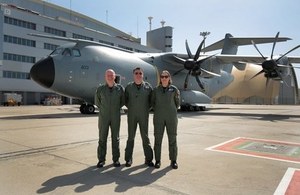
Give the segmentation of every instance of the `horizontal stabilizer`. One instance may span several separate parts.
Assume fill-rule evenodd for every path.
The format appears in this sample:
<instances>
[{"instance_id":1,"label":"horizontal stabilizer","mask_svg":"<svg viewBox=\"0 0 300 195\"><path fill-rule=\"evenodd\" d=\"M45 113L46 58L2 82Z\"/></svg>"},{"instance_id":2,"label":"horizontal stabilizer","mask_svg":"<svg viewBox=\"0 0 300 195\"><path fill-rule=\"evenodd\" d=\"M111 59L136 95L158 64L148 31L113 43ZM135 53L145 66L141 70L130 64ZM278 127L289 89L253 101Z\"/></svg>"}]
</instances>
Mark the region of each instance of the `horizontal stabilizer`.
<instances>
[{"instance_id":1,"label":"horizontal stabilizer","mask_svg":"<svg viewBox=\"0 0 300 195\"><path fill-rule=\"evenodd\" d=\"M251 41L253 41L257 44L272 43L275 41L275 37L243 37L245 38L239 37L228 37L229 41L233 43L237 46L249 45L253 45ZM210 45L201 50L204 52L206 52L222 49L224 45L225 39L223 39ZM291 39L287 37L278 37L277 42L283 42Z\"/></svg>"}]
</instances>

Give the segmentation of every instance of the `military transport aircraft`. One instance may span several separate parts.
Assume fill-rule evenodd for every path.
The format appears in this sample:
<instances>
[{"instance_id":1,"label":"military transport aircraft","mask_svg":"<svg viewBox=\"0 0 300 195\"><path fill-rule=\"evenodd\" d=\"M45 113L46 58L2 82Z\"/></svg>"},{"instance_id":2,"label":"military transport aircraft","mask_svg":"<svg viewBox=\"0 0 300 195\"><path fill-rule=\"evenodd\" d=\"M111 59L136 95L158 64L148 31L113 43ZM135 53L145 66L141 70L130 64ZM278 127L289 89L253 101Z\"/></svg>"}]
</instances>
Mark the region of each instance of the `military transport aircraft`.
<instances>
[{"instance_id":1,"label":"military transport aircraft","mask_svg":"<svg viewBox=\"0 0 300 195\"><path fill-rule=\"evenodd\" d=\"M244 62L262 63L266 60L260 56L243 56L235 55L239 45L250 45L253 41L257 44L284 41L290 40L284 37L269 38L265 37L257 38L236 38L229 34L225 34L225 38L203 49L202 48L204 42L202 41L194 56L190 50L187 41L186 44L187 55L174 53L137 53L129 51L116 47L92 41L39 34L31 34L29 35L65 41L70 42L57 48L48 56L35 63L31 69L30 74L31 78L42 86L54 91L65 96L83 100L85 103L81 105L80 109L81 113L86 114L95 112L94 101L94 93L99 84L105 82L104 77L105 71L110 68L115 70L117 75L116 82L125 86L128 82L132 81L132 70L136 67L140 67L144 69L144 79L153 86L157 85L159 81L159 73L163 70L167 70L172 74L173 84L179 88L181 93L181 109L186 110L205 110L207 105L211 102L211 97L219 91L223 89L231 83L234 79L231 73L233 65L239 70L243 70L245 66ZM221 54L205 55L199 55L203 51L212 51L213 50L222 49ZM300 58L297 58L296 62L300 63Z\"/></svg>"}]
</instances>

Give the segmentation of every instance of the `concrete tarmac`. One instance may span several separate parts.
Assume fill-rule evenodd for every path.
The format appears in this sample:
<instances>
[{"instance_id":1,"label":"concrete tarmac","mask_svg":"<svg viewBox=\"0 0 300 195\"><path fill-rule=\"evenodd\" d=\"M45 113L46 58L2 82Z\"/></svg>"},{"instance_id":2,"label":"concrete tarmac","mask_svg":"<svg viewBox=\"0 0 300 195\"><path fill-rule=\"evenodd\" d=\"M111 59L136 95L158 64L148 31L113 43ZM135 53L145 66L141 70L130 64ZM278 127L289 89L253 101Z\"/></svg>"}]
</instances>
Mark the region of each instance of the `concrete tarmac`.
<instances>
[{"instance_id":1,"label":"concrete tarmac","mask_svg":"<svg viewBox=\"0 0 300 195\"><path fill-rule=\"evenodd\" d=\"M124 166L124 152L127 136L127 114L122 114L120 135L121 167L116 168L112 166L111 141L109 137L106 165L100 169L96 169L97 157L96 152L98 143L97 114L89 115L83 115L79 113L77 105L0 107L0 193L9 195L14 194L137 194L210 194L232 194L239 195L243 194L270 195L274 194L288 169L300 169L300 157L296 156L294 161L256 157L252 155L239 155L234 153L220 152L207 149L209 148L239 137L279 141L300 144L300 106L256 105L213 105L209 111L189 112L179 112L178 139L178 162L179 168L175 170L171 169L168 154L168 141L166 133L163 140L162 157L162 164L160 169L145 166L140 134L138 130L136 135L132 166L128 168ZM152 116L150 113L149 126L149 134L152 146L154 142Z\"/></svg>"}]
</instances>

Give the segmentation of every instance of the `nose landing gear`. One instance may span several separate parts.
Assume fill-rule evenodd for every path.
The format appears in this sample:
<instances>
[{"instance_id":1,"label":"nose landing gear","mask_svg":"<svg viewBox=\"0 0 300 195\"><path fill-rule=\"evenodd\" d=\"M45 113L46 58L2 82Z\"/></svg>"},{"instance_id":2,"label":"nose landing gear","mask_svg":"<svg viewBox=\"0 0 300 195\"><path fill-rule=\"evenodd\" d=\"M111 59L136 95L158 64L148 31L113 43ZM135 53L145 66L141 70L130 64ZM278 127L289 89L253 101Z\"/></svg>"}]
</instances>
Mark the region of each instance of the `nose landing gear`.
<instances>
[{"instance_id":1,"label":"nose landing gear","mask_svg":"<svg viewBox=\"0 0 300 195\"><path fill-rule=\"evenodd\" d=\"M94 114L95 113L95 109L94 105L88 104L82 104L80 107L80 112L83 114Z\"/></svg>"}]
</instances>

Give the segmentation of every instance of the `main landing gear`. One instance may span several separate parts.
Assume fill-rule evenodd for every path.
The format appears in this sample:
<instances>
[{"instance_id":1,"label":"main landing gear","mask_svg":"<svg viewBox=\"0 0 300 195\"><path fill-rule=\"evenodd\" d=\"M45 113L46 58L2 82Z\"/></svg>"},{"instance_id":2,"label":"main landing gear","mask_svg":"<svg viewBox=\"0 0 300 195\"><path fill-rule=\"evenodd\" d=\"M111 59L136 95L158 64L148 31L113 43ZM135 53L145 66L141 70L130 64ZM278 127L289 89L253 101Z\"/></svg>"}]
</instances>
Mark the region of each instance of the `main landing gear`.
<instances>
[{"instance_id":1,"label":"main landing gear","mask_svg":"<svg viewBox=\"0 0 300 195\"><path fill-rule=\"evenodd\" d=\"M180 109L182 110L180 111L206 111L206 107L204 106L199 106L185 105L181 105Z\"/></svg>"},{"instance_id":2,"label":"main landing gear","mask_svg":"<svg viewBox=\"0 0 300 195\"><path fill-rule=\"evenodd\" d=\"M91 114L95 113L95 109L94 105L88 104L82 104L80 107L80 112L83 114Z\"/></svg>"}]
</instances>

